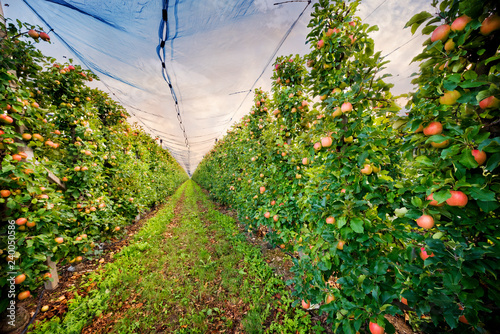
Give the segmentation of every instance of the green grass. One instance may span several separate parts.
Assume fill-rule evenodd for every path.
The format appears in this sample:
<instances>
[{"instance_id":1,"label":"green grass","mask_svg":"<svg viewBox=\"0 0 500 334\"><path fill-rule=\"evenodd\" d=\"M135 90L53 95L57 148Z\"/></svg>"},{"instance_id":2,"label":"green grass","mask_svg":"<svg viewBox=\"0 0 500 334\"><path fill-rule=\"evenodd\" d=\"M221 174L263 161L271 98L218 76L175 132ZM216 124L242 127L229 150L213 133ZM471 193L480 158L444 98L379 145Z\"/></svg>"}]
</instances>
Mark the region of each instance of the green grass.
<instances>
[{"instance_id":1,"label":"green grass","mask_svg":"<svg viewBox=\"0 0 500 334\"><path fill-rule=\"evenodd\" d=\"M107 264L105 270L95 272L87 277L98 284L98 288L83 298L77 296L70 303L70 309L63 320L55 319L38 326L34 333L80 333L84 327L94 323L95 331L111 328L113 333L203 333L215 330L221 332L237 330L247 333L262 333L266 332L295 333L319 332L320 328L313 327L308 313L294 307L283 282L262 259L260 248L250 245L239 231L233 219L214 209L213 205L194 182L188 180L178 190L163 209L155 217L150 219L134 238L133 242L115 255L115 262Z\"/></svg>"}]
</instances>

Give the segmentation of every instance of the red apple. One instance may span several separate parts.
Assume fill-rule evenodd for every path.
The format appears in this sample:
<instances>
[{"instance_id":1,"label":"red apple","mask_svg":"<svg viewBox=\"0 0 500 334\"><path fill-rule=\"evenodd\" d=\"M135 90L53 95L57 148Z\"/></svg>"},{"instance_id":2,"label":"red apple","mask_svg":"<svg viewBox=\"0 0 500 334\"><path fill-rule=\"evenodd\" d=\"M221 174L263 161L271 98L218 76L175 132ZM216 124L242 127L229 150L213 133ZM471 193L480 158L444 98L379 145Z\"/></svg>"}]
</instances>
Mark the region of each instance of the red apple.
<instances>
[{"instance_id":1,"label":"red apple","mask_svg":"<svg viewBox=\"0 0 500 334\"><path fill-rule=\"evenodd\" d=\"M432 252L429 256L425 250L425 247L421 247L420 257L421 257L423 261L424 260L430 257L434 257L435 256Z\"/></svg>"},{"instance_id":2,"label":"red apple","mask_svg":"<svg viewBox=\"0 0 500 334\"><path fill-rule=\"evenodd\" d=\"M269 211L265 213L264 216L266 218L270 218L270 212Z\"/></svg>"},{"instance_id":3,"label":"red apple","mask_svg":"<svg viewBox=\"0 0 500 334\"><path fill-rule=\"evenodd\" d=\"M498 99L494 96L490 96L484 99L479 102L479 105L481 109L494 108L498 108L500 105L500 100Z\"/></svg>"},{"instance_id":4,"label":"red apple","mask_svg":"<svg viewBox=\"0 0 500 334\"><path fill-rule=\"evenodd\" d=\"M20 226L26 224L27 220L26 218L18 218L15 223Z\"/></svg>"},{"instance_id":5,"label":"red apple","mask_svg":"<svg viewBox=\"0 0 500 334\"><path fill-rule=\"evenodd\" d=\"M432 228L434 225L434 220L432 216L423 214L425 215L423 215L416 219L417 225L423 228L428 229Z\"/></svg>"},{"instance_id":6,"label":"red apple","mask_svg":"<svg viewBox=\"0 0 500 334\"><path fill-rule=\"evenodd\" d=\"M273 218L274 221L277 222L279 218L279 216L278 215L274 215Z\"/></svg>"},{"instance_id":7,"label":"red apple","mask_svg":"<svg viewBox=\"0 0 500 334\"><path fill-rule=\"evenodd\" d=\"M320 49L324 46L324 42L323 40L319 40L317 43L317 48Z\"/></svg>"},{"instance_id":8,"label":"red apple","mask_svg":"<svg viewBox=\"0 0 500 334\"><path fill-rule=\"evenodd\" d=\"M321 139L321 143L322 147L330 147L332 144L332 138L330 137L324 137Z\"/></svg>"},{"instance_id":9,"label":"red apple","mask_svg":"<svg viewBox=\"0 0 500 334\"><path fill-rule=\"evenodd\" d=\"M303 301L301 303L303 308L305 309L309 309L310 307L310 301L301 300Z\"/></svg>"},{"instance_id":10,"label":"red apple","mask_svg":"<svg viewBox=\"0 0 500 334\"><path fill-rule=\"evenodd\" d=\"M11 124L13 123L13 118L12 118L6 114L2 114L1 116L0 114L0 121L1 119L4 123Z\"/></svg>"},{"instance_id":11,"label":"red apple","mask_svg":"<svg viewBox=\"0 0 500 334\"><path fill-rule=\"evenodd\" d=\"M24 291L18 294L18 298L19 300L23 300L29 297L30 295L30 291Z\"/></svg>"},{"instance_id":12,"label":"red apple","mask_svg":"<svg viewBox=\"0 0 500 334\"><path fill-rule=\"evenodd\" d=\"M485 152L475 149L471 151L471 153L473 156L475 160L478 164L478 165L482 165L487 160L487 156Z\"/></svg>"},{"instance_id":13,"label":"red apple","mask_svg":"<svg viewBox=\"0 0 500 334\"><path fill-rule=\"evenodd\" d=\"M11 195L11 191L9 190L1 190L0 192L0 196L5 198L10 196Z\"/></svg>"},{"instance_id":14,"label":"red apple","mask_svg":"<svg viewBox=\"0 0 500 334\"><path fill-rule=\"evenodd\" d=\"M369 175L371 174L373 170L371 166L372 165L367 164L366 163L362 169L361 168L361 173L365 175Z\"/></svg>"},{"instance_id":15,"label":"red apple","mask_svg":"<svg viewBox=\"0 0 500 334\"><path fill-rule=\"evenodd\" d=\"M266 188L263 186L261 186L260 189L259 188L261 194L263 194L265 192Z\"/></svg>"},{"instance_id":16,"label":"red apple","mask_svg":"<svg viewBox=\"0 0 500 334\"><path fill-rule=\"evenodd\" d=\"M349 112L353 110L353 107L351 103L349 102L345 102L341 105L341 109L342 113L344 113Z\"/></svg>"},{"instance_id":17,"label":"red apple","mask_svg":"<svg viewBox=\"0 0 500 334\"><path fill-rule=\"evenodd\" d=\"M461 315L460 315L458 320L463 323L468 325L469 323L468 321L463 314ZM464 309L462 305L459 305L459 310L463 311Z\"/></svg>"},{"instance_id":18,"label":"red apple","mask_svg":"<svg viewBox=\"0 0 500 334\"><path fill-rule=\"evenodd\" d=\"M335 218L331 216L326 218L326 223L329 224L334 224L335 222Z\"/></svg>"},{"instance_id":19,"label":"red apple","mask_svg":"<svg viewBox=\"0 0 500 334\"><path fill-rule=\"evenodd\" d=\"M62 237L59 237L55 238L56 243L60 244L64 242L62 241L64 241Z\"/></svg>"},{"instance_id":20,"label":"red apple","mask_svg":"<svg viewBox=\"0 0 500 334\"><path fill-rule=\"evenodd\" d=\"M480 33L484 35L488 35L492 32L500 28L500 18L498 15L494 14L484 20L480 28Z\"/></svg>"},{"instance_id":21,"label":"red apple","mask_svg":"<svg viewBox=\"0 0 500 334\"><path fill-rule=\"evenodd\" d=\"M369 329L371 333L372 334L384 334L385 332L384 328L380 326L377 323L371 322L369 324Z\"/></svg>"},{"instance_id":22,"label":"red apple","mask_svg":"<svg viewBox=\"0 0 500 334\"><path fill-rule=\"evenodd\" d=\"M37 134L33 134L33 138L37 140L42 141L44 140L43 136L39 135L41 134L35 133Z\"/></svg>"},{"instance_id":23,"label":"red apple","mask_svg":"<svg viewBox=\"0 0 500 334\"><path fill-rule=\"evenodd\" d=\"M451 193L451 197L450 198L446 200L446 203L451 206L453 206L464 207L468 202L468 197L463 192L459 191L455 191L451 190L450 193Z\"/></svg>"},{"instance_id":24,"label":"red apple","mask_svg":"<svg viewBox=\"0 0 500 334\"><path fill-rule=\"evenodd\" d=\"M443 128L441 123L439 122L431 122L423 129L423 133L428 136L430 136L442 133Z\"/></svg>"},{"instance_id":25,"label":"red apple","mask_svg":"<svg viewBox=\"0 0 500 334\"><path fill-rule=\"evenodd\" d=\"M40 35L39 35L42 40L46 41L50 41L50 36L48 34L44 32L40 32Z\"/></svg>"},{"instance_id":26,"label":"red apple","mask_svg":"<svg viewBox=\"0 0 500 334\"><path fill-rule=\"evenodd\" d=\"M36 30L32 29L28 31L28 35L34 39L36 39L40 37L40 35Z\"/></svg>"},{"instance_id":27,"label":"red apple","mask_svg":"<svg viewBox=\"0 0 500 334\"><path fill-rule=\"evenodd\" d=\"M318 142L313 145L315 146L313 146L316 151L321 149L321 147L322 147L320 142Z\"/></svg>"},{"instance_id":28,"label":"red apple","mask_svg":"<svg viewBox=\"0 0 500 334\"><path fill-rule=\"evenodd\" d=\"M472 19L466 15L463 15L455 19L451 25L451 30L454 31L460 31L464 30L466 26Z\"/></svg>"},{"instance_id":29,"label":"red apple","mask_svg":"<svg viewBox=\"0 0 500 334\"><path fill-rule=\"evenodd\" d=\"M328 304L335 300L335 296L332 294L327 294L325 302L325 304Z\"/></svg>"},{"instance_id":30,"label":"red apple","mask_svg":"<svg viewBox=\"0 0 500 334\"><path fill-rule=\"evenodd\" d=\"M308 158L303 158L302 160L302 164L305 165L307 165L309 162Z\"/></svg>"},{"instance_id":31,"label":"red apple","mask_svg":"<svg viewBox=\"0 0 500 334\"><path fill-rule=\"evenodd\" d=\"M431 146L435 148L443 148L448 146L450 142L449 140L445 140L439 143L435 142L431 142Z\"/></svg>"},{"instance_id":32,"label":"red apple","mask_svg":"<svg viewBox=\"0 0 500 334\"><path fill-rule=\"evenodd\" d=\"M339 250L343 250L345 243L345 241L341 240L339 240L336 247Z\"/></svg>"},{"instance_id":33,"label":"red apple","mask_svg":"<svg viewBox=\"0 0 500 334\"><path fill-rule=\"evenodd\" d=\"M26 275L25 274L21 274L17 276L16 276L14 280L15 285L16 284L20 284L24 282L26 278Z\"/></svg>"},{"instance_id":34,"label":"red apple","mask_svg":"<svg viewBox=\"0 0 500 334\"><path fill-rule=\"evenodd\" d=\"M436 28L433 32L431 36L431 41L434 42L438 41L439 40L444 41L448 36L451 30L451 28L447 23Z\"/></svg>"}]
</instances>

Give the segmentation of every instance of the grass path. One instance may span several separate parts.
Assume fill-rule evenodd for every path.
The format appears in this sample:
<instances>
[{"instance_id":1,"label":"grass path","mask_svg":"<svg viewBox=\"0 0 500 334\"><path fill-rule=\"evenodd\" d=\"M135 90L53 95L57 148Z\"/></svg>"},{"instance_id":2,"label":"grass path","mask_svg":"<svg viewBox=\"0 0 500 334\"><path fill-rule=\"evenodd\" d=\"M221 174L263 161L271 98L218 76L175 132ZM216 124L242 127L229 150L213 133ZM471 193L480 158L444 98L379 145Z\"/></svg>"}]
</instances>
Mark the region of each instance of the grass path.
<instances>
[{"instance_id":1,"label":"grass path","mask_svg":"<svg viewBox=\"0 0 500 334\"><path fill-rule=\"evenodd\" d=\"M89 284L96 284L97 288L83 298L76 295L69 303L69 311L63 320L55 319L38 326L32 333L246 333L318 333L323 329L313 325L309 314L291 305L292 301L284 283L263 260L261 249L246 242L245 236L241 234L232 218L217 211L198 186L189 180L180 187L167 204L155 217L151 218L135 236L133 241L114 256L115 261L85 277Z\"/></svg>"}]
</instances>

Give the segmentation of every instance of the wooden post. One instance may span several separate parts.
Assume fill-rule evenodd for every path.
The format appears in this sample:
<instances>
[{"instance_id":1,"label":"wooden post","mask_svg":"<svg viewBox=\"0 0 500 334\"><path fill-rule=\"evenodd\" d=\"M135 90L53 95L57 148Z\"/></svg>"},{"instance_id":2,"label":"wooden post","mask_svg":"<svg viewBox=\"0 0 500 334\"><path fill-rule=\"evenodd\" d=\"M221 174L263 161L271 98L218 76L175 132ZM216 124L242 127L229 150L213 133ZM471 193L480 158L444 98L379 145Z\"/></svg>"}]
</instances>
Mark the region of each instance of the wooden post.
<instances>
[{"instance_id":1,"label":"wooden post","mask_svg":"<svg viewBox=\"0 0 500 334\"><path fill-rule=\"evenodd\" d=\"M45 281L44 286L46 290L53 290L57 288L59 280L57 270L56 263L52 261L50 257L47 257L47 264L49 267L52 280Z\"/></svg>"}]
</instances>

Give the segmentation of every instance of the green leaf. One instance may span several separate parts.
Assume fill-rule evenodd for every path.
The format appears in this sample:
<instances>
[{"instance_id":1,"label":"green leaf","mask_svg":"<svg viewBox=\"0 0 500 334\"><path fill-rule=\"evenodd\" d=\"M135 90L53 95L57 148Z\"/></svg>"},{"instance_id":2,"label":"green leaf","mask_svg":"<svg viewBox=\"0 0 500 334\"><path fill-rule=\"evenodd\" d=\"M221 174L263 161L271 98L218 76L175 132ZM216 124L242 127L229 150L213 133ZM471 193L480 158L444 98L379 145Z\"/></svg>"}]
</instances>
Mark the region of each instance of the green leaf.
<instances>
[{"instance_id":1,"label":"green leaf","mask_svg":"<svg viewBox=\"0 0 500 334\"><path fill-rule=\"evenodd\" d=\"M496 152L500 152L500 137L495 137L497 138L488 139L484 140L479 146L478 149L483 151L492 153Z\"/></svg>"},{"instance_id":2,"label":"green leaf","mask_svg":"<svg viewBox=\"0 0 500 334\"><path fill-rule=\"evenodd\" d=\"M478 166L478 164L475 160L470 150L463 150L463 151L460 157L459 162L463 165L468 168L474 168Z\"/></svg>"},{"instance_id":3,"label":"green leaf","mask_svg":"<svg viewBox=\"0 0 500 334\"><path fill-rule=\"evenodd\" d=\"M500 163L500 153L495 153L487 160L487 164L486 168L488 171L492 171L498 167Z\"/></svg>"},{"instance_id":4,"label":"green leaf","mask_svg":"<svg viewBox=\"0 0 500 334\"><path fill-rule=\"evenodd\" d=\"M434 166L434 164L427 156L421 155L422 156L418 156L415 160L419 163L430 167Z\"/></svg>"},{"instance_id":5,"label":"green leaf","mask_svg":"<svg viewBox=\"0 0 500 334\"><path fill-rule=\"evenodd\" d=\"M426 143L434 142L437 143L441 143L452 138L439 134L438 135L434 135L430 137L426 140Z\"/></svg>"},{"instance_id":6,"label":"green leaf","mask_svg":"<svg viewBox=\"0 0 500 334\"><path fill-rule=\"evenodd\" d=\"M431 17L433 15L425 11L423 11L415 15L405 24L404 28L406 28L414 25L415 24L421 24Z\"/></svg>"},{"instance_id":7,"label":"green leaf","mask_svg":"<svg viewBox=\"0 0 500 334\"><path fill-rule=\"evenodd\" d=\"M436 26L432 25L428 26L427 26L423 28L421 33L423 34L421 35L427 35L431 33L435 30Z\"/></svg>"},{"instance_id":8,"label":"green leaf","mask_svg":"<svg viewBox=\"0 0 500 334\"><path fill-rule=\"evenodd\" d=\"M486 213L492 212L500 207L500 203L497 201L488 201L490 202L484 201L477 201L478 206Z\"/></svg>"},{"instance_id":9,"label":"green leaf","mask_svg":"<svg viewBox=\"0 0 500 334\"><path fill-rule=\"evenodd\" d=\"M15 201L10 198L9 198L6 205L9 209L14 209L18 206L17 205L16 201Z\"/></svg>"},{"instance_id":10,"label":"green leaf","mask_svg":"<svg viewBox=\"0 0 500 334\"><path fill-rule=\"evenodd\" d=\"M495 55L497 56L493 56L489 58L485 61L485 65L486 65L490 62L500 59L500 55Z\"/></svg>"},{"instance_id":11,"label":"green leaf","mask_svg":"<svg viewBox=\"0 0 500 334\"><path fill-rule=\"evenodd\" d=\"M415 196L413 197L412 197L411 201L412 205L414 205L416 207L421 208L423 204L422 200L421 199L421 198Z\"/></svg>"},{"instance_id":12,"label":"green leaf","mask_svg":"<svg viewBox=\"0 0 500 334\"><path fill-rule=\"evenodd\" d=\"M438 191L433 194L433 199L437 201L438 203L442 203L446 201L447 199L451 198L451 194L449 190L450 189L443 189Z\"/></svg>"},{"instance_id":13,"label":"green leaf","mask_svg":"<svg viewBox=\"0 0 500 334\"><path fill-rule=\"evenodd\" d=\"M350 222L350 226L353 230L354 232L359 233L363 233L364 231L363 224L363 220L360 218L353 218Z\"/></svg>"},{"instance_id":14,"label":"green leaf","mask_svg":"<svg viewBox=\"0 0 500 334\"><path fill-rule=\"evenodd\" d=\"M476 72L472 70L469 70L464 73L464 79L467 80L475 80L477 78L477 74Z\"/></svg>"},{"instance_id":15,"label":"green leaf","mask_svg":"<svg viewBox=\"0 0 500 334\"><path fill-rule=\"evenodd\" d=\"M345 224L346 226L347 221L345 216L343 216L337 219L337 226L339 229L343 227Z\"/></svg>"},{"instance_id":16,"label":"green leaf","mask_svg":"<svg viewBox=\"0 0 500 334\"><path fill-rule=\"evenodd\" d=\"M490 189L480 189L482 188L471 187L470 190L470 194L473 199L480 201L495 201L495 194L494 192L489 190Z\"/></svg>"},{"instance_id":17,"label":"green leaf","mask_svg":"<svg viewBox=\"0 0 500 334\"><path fill-rule=\"evenodd\" d=\"M36 253L32 255L31 255L34 259L44 262L47 260L46 256L42 254L38 254ZM57 248L57 246L54 247ZM54 252L55 254L55 251Z\"/></svg>"},{"instance_id":18,"label":"green leaf","mask_svg":"<svg viewBox=\"0 0 500 334\"><path fill-rule=\"evenodd\" d=\"M466 88L474 88L489 84L487 82L473 81L465 81L461 83L460 82L459 86L465 89Z\"/></svg>"},{"instance_id":19,"label":"green leaf","mask_svg":"<svg viewBox=\"0 0 500 334\"><path fill-rule=\"evenodd\" d=\"M457 83L453 81L445 81L443 85L444 89L448 91L452 91L453 90L457 87Z\"/></svg>"}]
</instances>

